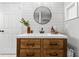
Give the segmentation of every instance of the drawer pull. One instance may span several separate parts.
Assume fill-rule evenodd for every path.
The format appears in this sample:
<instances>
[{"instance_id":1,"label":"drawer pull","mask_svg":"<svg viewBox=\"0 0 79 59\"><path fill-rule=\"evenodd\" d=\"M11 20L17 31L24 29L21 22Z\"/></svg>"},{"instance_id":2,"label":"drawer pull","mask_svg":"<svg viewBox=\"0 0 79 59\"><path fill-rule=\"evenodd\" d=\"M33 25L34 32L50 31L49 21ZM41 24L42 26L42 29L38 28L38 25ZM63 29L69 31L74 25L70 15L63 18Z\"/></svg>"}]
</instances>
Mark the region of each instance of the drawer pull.
<instances>
[{"instance_id":1,"label":"drawer pull","mask_svg":"<svg viewBox=\"0 0 79 59\"><path fill-rule=\"evenodd\" d=\"M25 45L30 46L34 46L34 43L28 43Z\"/></svg>"},{"instance_id":2,"label":"drawer pull","mask_svg":"<svg viewBox=\"0 0 79 59\"><path fill-rule=\"evenodd\" d=\"M51 43L48 45L59 45L56 43Z\"/></svg>"},{"instance_id":3,"label":"drawer pull","mask_svg":"<svg viewBox=\"0 0 79 59\"><path fill-rule=\"evenodd\" d=\"M57 53L51 54L53 53L48 54L51 56L57 56L58 54Z\"/></svg>"},{"instance_id":4,"label":"drawer pull","mask_svg":"<svg viewBox=\"0 0 79 59\"><path fill-rule=\"evenodd\" d=\"M34 56L34 53L29 53L31 54L26 54L26 56Z\"/></svg>"}]
</instances>

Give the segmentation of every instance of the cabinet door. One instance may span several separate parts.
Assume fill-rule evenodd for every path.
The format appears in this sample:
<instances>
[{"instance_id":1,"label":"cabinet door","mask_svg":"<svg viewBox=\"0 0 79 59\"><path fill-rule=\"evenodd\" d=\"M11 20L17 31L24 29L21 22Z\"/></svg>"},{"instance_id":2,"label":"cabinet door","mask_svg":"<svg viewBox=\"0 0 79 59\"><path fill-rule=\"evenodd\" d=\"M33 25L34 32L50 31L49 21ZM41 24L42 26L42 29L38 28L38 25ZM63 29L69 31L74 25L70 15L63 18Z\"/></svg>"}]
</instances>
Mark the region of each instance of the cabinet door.
<instances>
[{"instance_id":1,"label":"cabinet door","mask_svg":"<svg viewBox=\"0 0 79 59\"><path fill-rule=\"evenodd\" d=\"M21 48L40 48L40 40L39 39L29 38L23 38L25 39L21 39Z\"/></svg>"},{"instance_id":2,"label":"cabinet door","mask_svg":"<svg viewBox=\"0 0 79 59\"><path fill-rule=\"evenodd\" d=\"M19 21L18 22L18 18L22 17L21 16L21 9L19 9L20 5L20 3L0 3L0 30L1 30L5 31L3 32L0 31L0 54L8 54L8 53L13 55L16 54L16 34L22 33L21 32L21 25Z\"/></svg>"},{"instance_id":3,"label":"cabinet door","mask_svg":"<svg viewBox=\"0 0 79 59\"><path fill-rule=\"evenodd\" d=\"M27 57L25 56L30 57L40 57L40 49L20 49L20 57Z\"/></svg>"},{"instance_id":4,"label":"cabinet door","mask_svg":"<svg viewBox=\"0 0 79 59\"><path fill-rule=\"evenodd\" d=\"M48 49L44 50L43 54L44 52L44 57L63 57L64 55L64 51L62 50L55 50Z\"/></svg>"},{"instance_id":5,"label":"cabinet door","mask_svg":"<svg viewBox=\"0 0 79 59\"><path fill-rule=\"evenodd\" d=\"M45 39L43 40L44 48L48 48L59 49L63 49L64 43L64 39L55 39L57 38L53 39L52 38L50 39Z\"/></svg>"}]
</instances>

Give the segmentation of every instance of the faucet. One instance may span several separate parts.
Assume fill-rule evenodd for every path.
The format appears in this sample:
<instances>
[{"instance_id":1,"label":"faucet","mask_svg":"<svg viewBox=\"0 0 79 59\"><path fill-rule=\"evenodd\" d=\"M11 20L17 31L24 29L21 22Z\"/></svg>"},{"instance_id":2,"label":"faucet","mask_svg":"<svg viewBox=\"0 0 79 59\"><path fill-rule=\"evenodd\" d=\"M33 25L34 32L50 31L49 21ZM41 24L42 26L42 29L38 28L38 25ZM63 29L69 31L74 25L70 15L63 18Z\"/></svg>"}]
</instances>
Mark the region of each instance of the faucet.
<instances>
[{"instance_id":1,"label":"faucet","mask_svg":"<svg viewBox=\"0 0 79 59\"><path fill-rule=\"evenodd\" d=\"M44 33L46 31L44 31L42 26L40 33Z\"/></svg>"}]
</instances>

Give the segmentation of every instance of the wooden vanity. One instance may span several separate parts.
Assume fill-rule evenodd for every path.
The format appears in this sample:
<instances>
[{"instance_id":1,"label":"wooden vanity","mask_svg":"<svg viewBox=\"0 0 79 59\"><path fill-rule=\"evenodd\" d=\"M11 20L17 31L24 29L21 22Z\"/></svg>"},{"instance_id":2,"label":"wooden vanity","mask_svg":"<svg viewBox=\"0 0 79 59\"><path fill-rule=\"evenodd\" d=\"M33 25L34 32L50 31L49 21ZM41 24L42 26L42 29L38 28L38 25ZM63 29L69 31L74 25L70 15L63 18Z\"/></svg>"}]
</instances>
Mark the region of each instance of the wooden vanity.
<instances>
[{"instance_id":1,"label":"wooden vanity","mask_svg":"<svg viewBox=\"0 0 79 59\"><path fill-rule=\"evenodd\" d=\"M62 35L55 35L57 34L53 35L54 34L47 35L39 34L41 35L27 34L29 35L23 34L24 35L20 34L22 35L17 35L17 57L66 57L67 55L67 37L61 34Z\"/></svg>"}]
</instances>

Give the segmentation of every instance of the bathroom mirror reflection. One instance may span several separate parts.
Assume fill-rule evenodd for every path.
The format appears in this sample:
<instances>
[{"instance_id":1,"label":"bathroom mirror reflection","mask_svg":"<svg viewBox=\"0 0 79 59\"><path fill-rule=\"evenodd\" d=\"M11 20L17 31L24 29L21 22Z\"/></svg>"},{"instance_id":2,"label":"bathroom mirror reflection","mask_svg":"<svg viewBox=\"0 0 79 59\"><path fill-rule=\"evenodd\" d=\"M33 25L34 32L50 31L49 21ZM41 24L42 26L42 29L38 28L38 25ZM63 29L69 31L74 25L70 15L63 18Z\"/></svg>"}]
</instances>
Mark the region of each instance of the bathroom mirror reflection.
<instances>
[{"instance_id":1,"label":"bathroom mirror reflection","mask_svg":"<svg viewBox=\"0 0 79 59\"><path fill-rule=\"evenodd\" d=\"M49 8L44 6L39 6L41 7L36 8L34 12L34 19L37 23L42 24L46 24L51 20L52 14Z\"/></svg>"}]
</instances>

